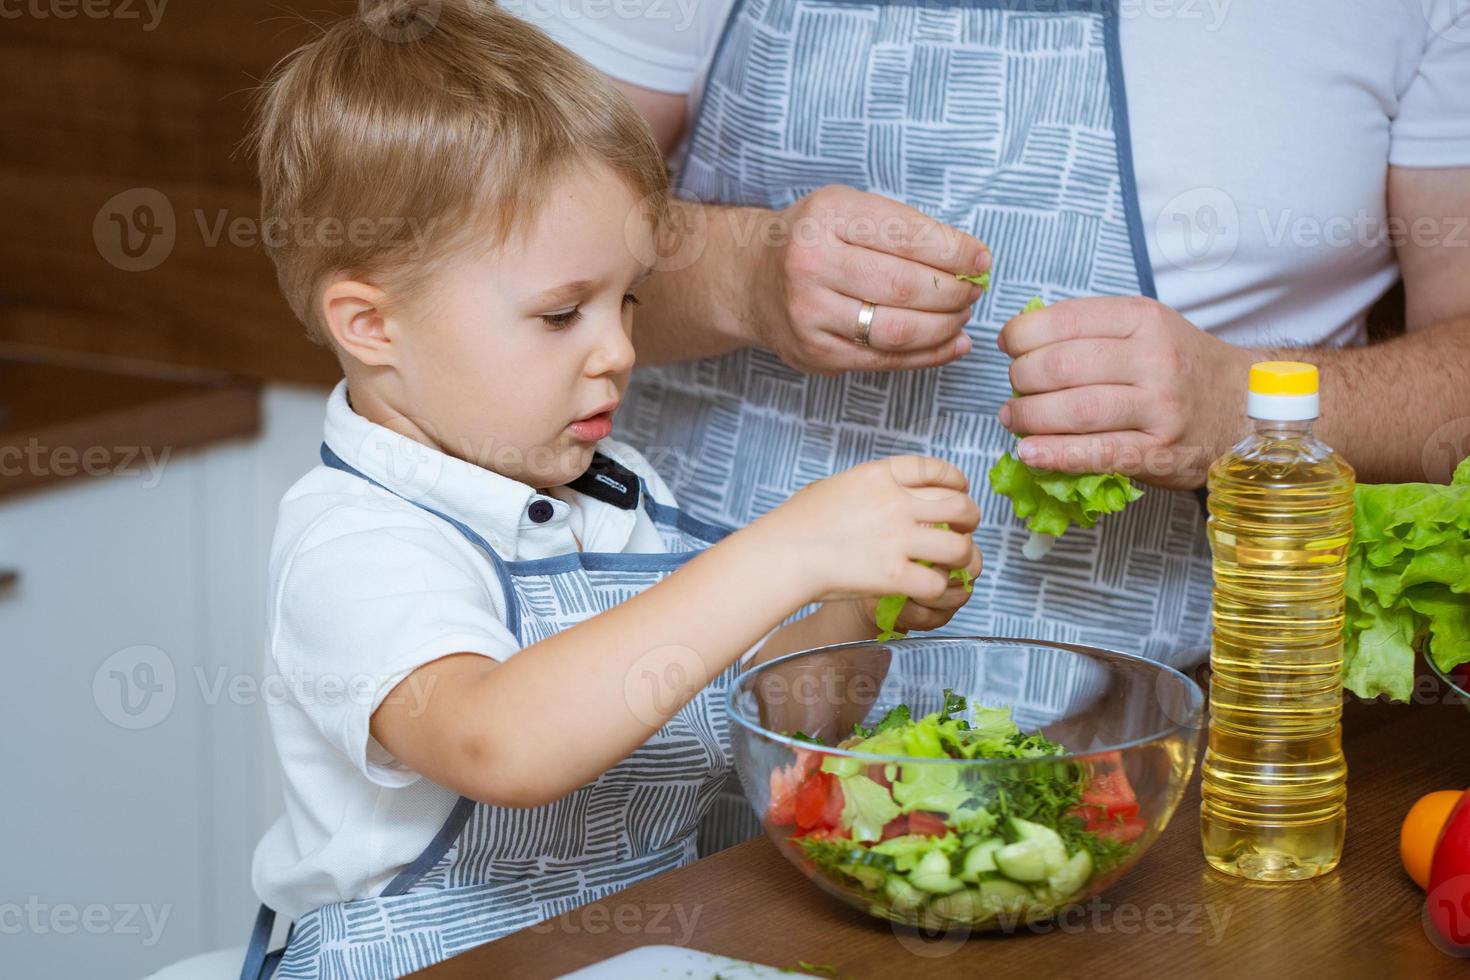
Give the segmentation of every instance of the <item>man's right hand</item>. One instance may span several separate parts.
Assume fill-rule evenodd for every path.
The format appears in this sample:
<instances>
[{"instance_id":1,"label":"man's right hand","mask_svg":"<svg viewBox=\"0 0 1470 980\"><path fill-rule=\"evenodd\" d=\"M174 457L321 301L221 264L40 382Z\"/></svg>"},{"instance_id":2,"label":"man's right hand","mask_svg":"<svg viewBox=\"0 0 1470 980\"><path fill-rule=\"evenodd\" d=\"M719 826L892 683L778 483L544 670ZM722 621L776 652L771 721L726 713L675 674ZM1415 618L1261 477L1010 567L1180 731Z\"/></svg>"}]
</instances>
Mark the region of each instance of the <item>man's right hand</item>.
<instances>
[{"instance_id":1,"label":"man's right hand","mask_svg":"<svg viewBox=\"0 0 1470 980\"><path fill-rule=\"evenodd\" d=\"M808 373L912 370L939 366L961 357L971 349L964 328L983 290L954 276L989 271L992 257L983 242L884 196L833 185L814 191L787 208L771 214L746 267L745 295L752 305L751 328L756 342L771 349L791 366ZM853 342L863 301L876 304L867 348Z\"/></svg>"}]
</instances>

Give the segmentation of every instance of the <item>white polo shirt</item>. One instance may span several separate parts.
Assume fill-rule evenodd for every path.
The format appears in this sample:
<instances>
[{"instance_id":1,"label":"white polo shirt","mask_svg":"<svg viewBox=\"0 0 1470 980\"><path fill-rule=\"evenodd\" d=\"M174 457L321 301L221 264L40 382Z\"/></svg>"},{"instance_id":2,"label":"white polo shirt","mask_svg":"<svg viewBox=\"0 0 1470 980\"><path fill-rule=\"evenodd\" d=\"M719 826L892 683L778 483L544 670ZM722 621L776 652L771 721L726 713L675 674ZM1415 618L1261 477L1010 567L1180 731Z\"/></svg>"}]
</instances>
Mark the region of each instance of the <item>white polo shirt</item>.
<instances>
[{"instance_id":1,"label":"white polo shirt","mask_svg":"<svg viewBox=\"0 0 1470 980\"><path fill-rule=\"evenodd\" d=\"M416 667L452 653L474 653L504 661L521 647L508 628L502 586L492 561L455 528L404 499L324 464L297 481L281 501L270 561L268 685L279 695L265 699L284 778L285 813L267 832L254 853L253 884L262 901L290 920L324 904L374 896L431 842L458 796L402 766L369 736L369 719L386 695ZM470 526L506 560L538 559L582 551L644 553L667 551L661 536L642 505L627 509L564 487L546 493L422 445L359 416L349 407L345 381L329 395L324 440L344 461L381 485ZM675 504L667 485L636 450L606 438L597 450L640 476L657 503Z\"/></svg>"}]
</instances>

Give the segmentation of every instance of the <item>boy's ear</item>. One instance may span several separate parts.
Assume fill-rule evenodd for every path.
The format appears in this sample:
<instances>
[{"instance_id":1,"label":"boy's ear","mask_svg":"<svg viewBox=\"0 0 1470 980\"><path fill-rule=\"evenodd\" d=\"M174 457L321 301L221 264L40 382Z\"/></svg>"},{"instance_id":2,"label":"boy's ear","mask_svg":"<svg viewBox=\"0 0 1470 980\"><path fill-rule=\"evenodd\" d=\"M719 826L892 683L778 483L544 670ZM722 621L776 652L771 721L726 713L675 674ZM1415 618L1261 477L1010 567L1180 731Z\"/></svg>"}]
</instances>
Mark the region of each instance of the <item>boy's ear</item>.
<instances>
[{"instance_id":1,"label":"boy's ear","mask_svg":"<svg viewBox=\"0 0 1470 980\"><path fill-rule=\"evenodd\" d=\"M389 366L395 361L389 319L385 311L387 297L383 290L355 279L343 278L330 283L323 290L321 302L326 327L338 349L367 366Z\"/></svg>"}]
</instances>

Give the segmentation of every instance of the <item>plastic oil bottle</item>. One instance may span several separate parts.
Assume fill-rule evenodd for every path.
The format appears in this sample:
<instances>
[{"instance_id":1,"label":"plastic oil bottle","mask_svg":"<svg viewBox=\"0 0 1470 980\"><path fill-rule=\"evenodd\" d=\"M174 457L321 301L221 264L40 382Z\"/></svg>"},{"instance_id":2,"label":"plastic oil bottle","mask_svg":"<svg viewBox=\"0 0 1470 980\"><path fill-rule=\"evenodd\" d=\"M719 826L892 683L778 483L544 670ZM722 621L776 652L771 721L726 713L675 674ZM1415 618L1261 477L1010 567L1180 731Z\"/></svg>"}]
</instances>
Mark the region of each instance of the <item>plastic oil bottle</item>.
<instances>
[{"instance_id":1,"label":"plastic oil bottle","mask_svg":"<svg viewBox=\"0 0 1470 980\"><path fill-rule=\"evenodd\" d=\"M1221 871L1256 881L1305 880L1331 871L1340 859L1346 824L1346 768L1340 736L1345 564L1352 528L1354 470L1311 432L1318 413L1318 371L1313 365L1293 362L1261 362L1251 367L1247 409L1253 431L1212 465L1208 478L1208 528L1214 576L1209 739L1202 771L1201 839L1208 864Z\"/></svg>"}]
</instances>

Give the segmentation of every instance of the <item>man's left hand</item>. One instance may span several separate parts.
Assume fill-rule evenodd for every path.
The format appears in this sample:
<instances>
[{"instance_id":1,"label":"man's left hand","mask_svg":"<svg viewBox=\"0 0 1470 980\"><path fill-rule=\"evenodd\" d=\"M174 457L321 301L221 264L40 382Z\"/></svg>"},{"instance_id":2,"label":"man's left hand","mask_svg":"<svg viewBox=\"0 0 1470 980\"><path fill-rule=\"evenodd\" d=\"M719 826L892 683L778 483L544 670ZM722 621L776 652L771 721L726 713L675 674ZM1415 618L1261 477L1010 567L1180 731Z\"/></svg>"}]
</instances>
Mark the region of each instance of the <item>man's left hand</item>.
<instances>
[{"instance_id":1,"label":"man's left hand","mask_svg":"<svg viewBox=\"0 0 1470 980\"><path fill-rule=\"evenodd\" d=\"M1000 331L999 348L1013 359L1009 374L1016 395L1002 407L999 421L1022 438L1019 457L1029 465L1071 473L1118 472L1155 486L1187 490L1203 486L1209 465L1244 433L1244 404L1249 365L1258 358L1248 349L1235 347L1204 332L1168 306L1144 297L1101 297L1069 300L1013 318Z\"/></svg>"}]
</instances>

